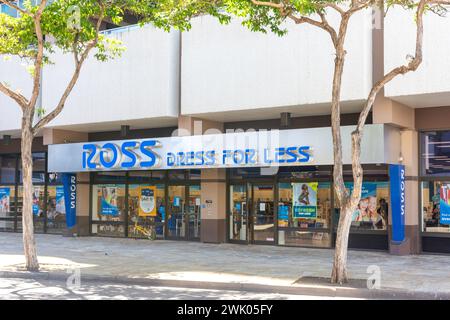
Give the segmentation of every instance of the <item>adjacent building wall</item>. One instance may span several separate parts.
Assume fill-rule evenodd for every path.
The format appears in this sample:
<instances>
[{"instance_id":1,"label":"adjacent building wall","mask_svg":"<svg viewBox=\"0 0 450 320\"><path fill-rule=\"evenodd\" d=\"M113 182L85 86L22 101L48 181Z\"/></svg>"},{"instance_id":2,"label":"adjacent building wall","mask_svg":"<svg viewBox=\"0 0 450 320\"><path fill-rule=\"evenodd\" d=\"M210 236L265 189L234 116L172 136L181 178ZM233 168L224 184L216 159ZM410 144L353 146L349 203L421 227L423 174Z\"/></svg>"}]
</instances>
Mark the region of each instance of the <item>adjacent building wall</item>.
<instances>
[{"instance_id":1,"label":"adjacent building wall","mask_svg":"<svg viewBox=\"0 0 450 320\"><path fill-rule=\"evenodd\" d=\"M431 107L447 105L450 98L450 59L446 58L450 55L450 43L447 39L450 26L450 18L444 17L429 12L424 16L423 61L418 70L396 78L386 86L385 91L386 96L412 107ZM385 19L384 55L385 59L384 68L386 72L392 68L407 62L407 55L413 56L415 54L416 26L414 16L414 10L405 10L398 8L390 8Z\"/></svg>"},{"instance_id":2,"label":"adjacent building wall","mask_svg":"<svg viewBox=\"0 0 450 320\"><path fill-rule=\"evenodd\" d=\"M60 115L47 126L77 131L94 131L119 130L121 124L130 124L135 128L163 127L176 125L179 109L180 34L176 31L168 33L150 26L134 26L127 28L115 29L106 35L121 40L126 49L120 58L101 63L96 60L93 51L83 67L79 79L68 99L64 109ZM42 86L42 106L48 113L56 106L72 75L74 68L73 56L59 51L50 57L55 64L44 66ZM27 97L31 91L31 78L16 60L5 62L0 59L0 81L8 80L13 88L19 88ZM1 131L20 129L20 112L14 101L6 98L2 93L0 102L3 114L0 120Z\"/></svg>"},{"instance_id":3,"label":"adjacent building wall","mask_svg":"<svg viewBox=\"0 0 450 320\"><path fill-rule=\"evenodd\" d=\"M201 17L193 21L192 31L183 34L182 79L182 114L191 115L202 115L208 118L214 116L223 121L269 119L283 111L289 111L296 115L330 114L331 86L334 62L334 50L328 34L317 28L306 24L298 26L291 22L285 23L289 33L285 37L280 37L270 32L266 34L252 32L244 27L236 20L229 25L224 26L211 17ZM342 88L342 99L344 111L360 109L361 102L369 92L372 82L372 72L371 11L367 10L352 17L346 42L347 55ZM330 23L337 23L335 17L330 17Z\"/></svg>"}]
</instances>

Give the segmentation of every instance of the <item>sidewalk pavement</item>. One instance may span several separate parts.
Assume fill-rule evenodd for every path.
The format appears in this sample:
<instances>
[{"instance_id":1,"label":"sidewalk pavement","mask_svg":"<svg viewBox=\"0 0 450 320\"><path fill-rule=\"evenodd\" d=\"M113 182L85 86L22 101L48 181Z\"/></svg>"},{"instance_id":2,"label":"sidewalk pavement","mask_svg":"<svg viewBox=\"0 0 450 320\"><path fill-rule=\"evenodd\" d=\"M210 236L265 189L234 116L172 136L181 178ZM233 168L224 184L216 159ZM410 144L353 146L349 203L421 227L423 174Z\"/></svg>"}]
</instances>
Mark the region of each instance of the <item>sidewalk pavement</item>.
<instances>
[{"instance_id":1,"label":"sidewalk pavement","mask_svg":"<svg viewBox=\"0 0 450 320\"><path fill-rule=\"evenodd\" d=\"M142 284L229 290L248 290L252 291L375 298L450 299L450 256L442 255L425 255L395 256L382 252L350 250L348 256L349 277L355 280L344 286L331 286L325 278L330 278L334 250L253 245L217 244L177 241L158 241L93 237L63 237L59 235L36 235L41 272L37 273L24 272L24 261L21 233L0 233L0 277L40 278L65 280L69 277L68 270L80 269L81 281L105 280L126 283L138 283ZM381 277L380 289L367 290L368 266L380 267Z\"/></svg>"}]
</instances>

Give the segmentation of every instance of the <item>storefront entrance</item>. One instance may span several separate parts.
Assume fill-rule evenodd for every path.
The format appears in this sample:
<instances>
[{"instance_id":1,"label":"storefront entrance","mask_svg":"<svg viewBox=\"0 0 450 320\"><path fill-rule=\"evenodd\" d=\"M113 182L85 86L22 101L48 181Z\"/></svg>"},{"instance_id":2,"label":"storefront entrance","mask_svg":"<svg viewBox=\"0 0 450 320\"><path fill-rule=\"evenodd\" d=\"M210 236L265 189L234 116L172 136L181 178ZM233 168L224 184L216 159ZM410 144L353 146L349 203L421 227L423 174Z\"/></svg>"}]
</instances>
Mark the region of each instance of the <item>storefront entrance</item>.
<instances>
[{"instance_id":1,"label":"storefront entrance","mask_svg":"<svg viewBox=\"0 0 450 320\"><path fill-rule=\"evenodd\" d=\"M200 221L201 223L200 206L201 203L200 198L201 192L200 185L172 185L168 187L168 192L169 208L167 226L167 239L192 240L200 240Z\"/></svg>"},{"instance_id":2,"label":"storefront entrance","mask_svg":"<svg viewBox=\"0 0 450 320\"><path fill-rule=\"evenodd\" d=\"M244 183L242 184L234 184L230 185L230 192L229 229L230 227L229 238L230 242L257 244L275 244L275 218L274 195L275 188L273 183Z\"/></svg>"}]
</instances>

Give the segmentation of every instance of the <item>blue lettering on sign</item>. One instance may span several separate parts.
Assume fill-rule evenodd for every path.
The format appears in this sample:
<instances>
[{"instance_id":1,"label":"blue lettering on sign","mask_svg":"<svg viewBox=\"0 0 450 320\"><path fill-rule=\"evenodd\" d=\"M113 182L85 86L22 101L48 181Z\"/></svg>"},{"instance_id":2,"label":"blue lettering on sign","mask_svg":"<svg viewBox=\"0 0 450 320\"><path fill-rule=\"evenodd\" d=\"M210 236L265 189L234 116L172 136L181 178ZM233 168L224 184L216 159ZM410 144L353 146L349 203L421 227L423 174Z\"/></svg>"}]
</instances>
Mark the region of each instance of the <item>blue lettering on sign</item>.
<instances>
[{"instance_id":1,"label":"blue lettering on sign","mask_svg":"<svg viewBox=\"0 0 450 320\"><path fill-rule=\"evenodd\" d=\"M136 153L132 150L139 148L140 145L139 142L133 141L129 141L122 144L122 152L123 156L128 157L129 161L122 162L122 167L125 168L134 168L137 163L138 157Z\"/></svg>"},{"instance_id":2,"label":"blue lettering on sign","mask_svg":"<svg viewBox=\"0 0 450 320\"><path fill-rule=\"evenodd\" d=\"M188 151L170 151L166 153L165 165L168 167L176 167L213 166L218 164L235 166L238 165L255 165L292 163L303 163L312 161L312 150L310 146L289 146L291 147L265 148L261 152L257 149L233 149L211 150L200 151L196 150ZM155 150L161 144L156 140L144 140L136 141L115 142L106 142L102 144L87 143L82 146L83 151L82 158L82 168L87 170L118 169L157 168L161 163L161 158Z\"/></svg>"},{"instance_id":3,"label":"blue lettering on sign","mask_svg":"<svg viewBox=\"0 0 450 320\"><path fill-rule=\"evenodd\" d=\"M142 168L158 167L160 158L152 149L158 146L158 141L154 140L146 140L141 142L135 141L129 141L123 142L120 146L114 143L109 142L105 143L101 146L94 144L87 144L83 145L82 167L85 169L109 169L114 168L121 169L134 168L138 166ZM139 150L143 157L139 156L134 150Z\"/></svg>"},{"instance_id":4,"label":"blue lettering on sign","mask_svg":"<svg viewBox=\"0 0 450 320\"><path fill-rule=\"evenodd\" d=\"M282 147L276 148L273 153L273 157L271 157L271 152L269 148L264 149L264 163L268 164L275 163L293 163L298 162L302 163L312 161L311 154L311 147L307 146L301 146L299 147L290 147L286 148Z\"/></svg>"},{"instance_id":5,"label":"blue lettering on sign","mask_svg":"<svg viewBox=\"0 0 450 320\"><path fill-rule=\"evenodd\" d=\"M108 143L104 144L102 149L100 153L100 162L103 167L107 168L111 168L116 164L118 157L118 152L117 147L115 144L111 143Z\"/></svg>"},{"instance_id":6,"label":"blue lettering on sign","mask_svg":"<svg viewBox=\"0 0 450 320\"><path fill-rule=\"evenodd\" d=\"M68 228L73 228L76 224L76 174L72 173L66 173L62 175L63 188L64 192L64 198L66 218L66 224Z\"/></svg>"}]
</instances>

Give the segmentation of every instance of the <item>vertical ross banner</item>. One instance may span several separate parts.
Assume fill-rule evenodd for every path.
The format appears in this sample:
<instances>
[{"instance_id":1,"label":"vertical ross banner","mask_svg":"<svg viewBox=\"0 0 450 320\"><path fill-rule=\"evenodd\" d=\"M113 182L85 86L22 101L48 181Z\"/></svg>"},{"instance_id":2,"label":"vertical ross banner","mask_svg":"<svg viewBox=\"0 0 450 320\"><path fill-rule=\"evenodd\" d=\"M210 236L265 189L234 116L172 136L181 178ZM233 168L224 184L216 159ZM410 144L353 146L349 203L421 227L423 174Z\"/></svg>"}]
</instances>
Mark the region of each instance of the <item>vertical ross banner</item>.
<instances>
[{"instance_id":1,"label":"vertical ross banner","mask_svg":"<svg viewBox=\"0 0 450 320\"><path fill-rule=\"evenodd\" d=\"M392 216L392 240L399 242L403 241L405 237L405 173L405 169L404 165L389 165L390 187L391 198Z\"/></svg>"},{"instance_id":2,"label":"vertical ross banner","mask_svg":"<svg viewBox=\"0 0 450 320\"><path fill-rule=\"evenodd\" d=\"M440 224L446 224L446 225L450 224L450 184L442 184L441 188L440 189Z\"/></svg>"},{"instance_id":3,"label":"vertical ross banner","mask_svg":"<svg viewBox=\"0 0 450 320\"><path fill-rule=\"evenodd\" d=\"M313 182L311 183L292 183L293 193L293 217L298 218L315 219L317 216L317 198L318 182Z\"/></svg>"},{"instance_id":4,"label":"vertical ross banner","mask_svg":"<svg viewBox=\"0 0 450 320\"><path fill-rule=\"evenodd\" d=\"M154 186L143 186L139 188L139 216L156 216L156 200L155 202L156 187Z\"/></svg>"},{"instance_id":5,"label":"vertical ross banner","mask_svg":"<svg viewBox=\"0 0 450 320\"><path fill-rule=\"evenodd\" d=\"M65 206L66 220L67 228L73 228L76 224L76 174L70 173L66 173L62 175L63 186L64 188L64 200Z\"/></svg>"}]
</instances>

